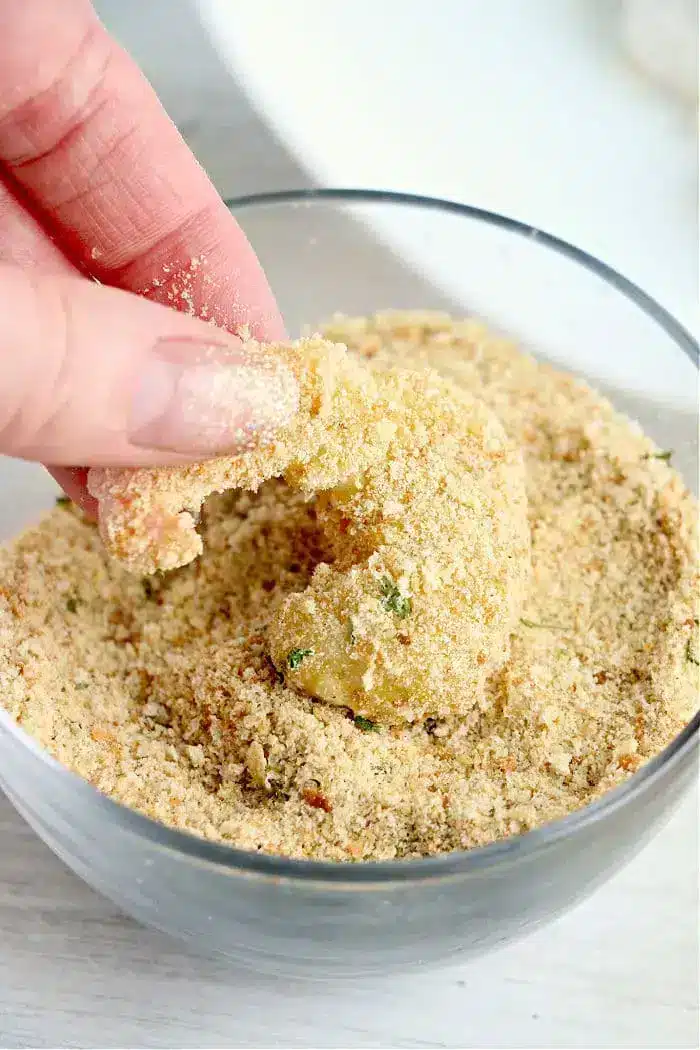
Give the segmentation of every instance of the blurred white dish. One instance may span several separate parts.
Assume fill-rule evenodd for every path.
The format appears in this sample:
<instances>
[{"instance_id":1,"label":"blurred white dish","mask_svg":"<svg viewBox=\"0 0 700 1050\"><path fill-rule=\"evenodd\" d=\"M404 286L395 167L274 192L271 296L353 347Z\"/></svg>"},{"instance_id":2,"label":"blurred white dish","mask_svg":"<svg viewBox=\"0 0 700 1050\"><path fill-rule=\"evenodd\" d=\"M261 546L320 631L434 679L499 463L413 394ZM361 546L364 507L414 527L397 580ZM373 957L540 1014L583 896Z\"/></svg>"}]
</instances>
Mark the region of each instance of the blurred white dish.
<instances>
[{"instance_id":1,"label":"blurred white dish","mask_svg":"<svg viewBox=\"0 0 700 1050\"><path fill-rule=\"evenodd\" d=\"M622 0L622 38L624 46L637 65L655 80L672 91L684 102L697 106L698 98L698 5L696 0Z\"/></svg>"},{"instance_id":2,"label":"blurred white dish","mask_svg":"<svg viewBox=\"0 0 700 1050\"><path fill-rule=\"evenodd\" d=\"M618 269L651 293L687 326L696 330L697 270L694 124L671 101L621 59L617 4L594 5L582 0L531 0L528 4L411 0L356 0L352 5L319 0L283 5L271 0L198 0L201 16L222 59L239 78L259 110L319 184L391 188L454 199L508 215L562 236Z\"/></svg>"}]
</instances>

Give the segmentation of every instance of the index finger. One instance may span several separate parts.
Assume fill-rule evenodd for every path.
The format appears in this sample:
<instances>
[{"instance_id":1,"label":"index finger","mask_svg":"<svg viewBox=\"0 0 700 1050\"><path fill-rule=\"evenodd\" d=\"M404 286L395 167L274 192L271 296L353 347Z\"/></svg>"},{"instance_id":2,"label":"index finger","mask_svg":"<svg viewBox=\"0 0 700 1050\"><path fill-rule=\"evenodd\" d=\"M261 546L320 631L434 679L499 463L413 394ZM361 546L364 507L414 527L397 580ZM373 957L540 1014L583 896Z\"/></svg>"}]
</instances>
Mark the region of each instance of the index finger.
<instances>
[{"instance_id":1,"label":"index finger","mask_svg":"<svg viewBox=\"0 0 700 1050\"><path fill-rule=\"evenodd\" d=\"M284 336L283 325L261 268L247 240L161 106L143 74L104 29L87 0L22 0L0 0L0 177L19 187L34 213L69 258L101 281L135 291L233 330L246 323L257 338L275 339Z\"/></svg>"}]
</instances>

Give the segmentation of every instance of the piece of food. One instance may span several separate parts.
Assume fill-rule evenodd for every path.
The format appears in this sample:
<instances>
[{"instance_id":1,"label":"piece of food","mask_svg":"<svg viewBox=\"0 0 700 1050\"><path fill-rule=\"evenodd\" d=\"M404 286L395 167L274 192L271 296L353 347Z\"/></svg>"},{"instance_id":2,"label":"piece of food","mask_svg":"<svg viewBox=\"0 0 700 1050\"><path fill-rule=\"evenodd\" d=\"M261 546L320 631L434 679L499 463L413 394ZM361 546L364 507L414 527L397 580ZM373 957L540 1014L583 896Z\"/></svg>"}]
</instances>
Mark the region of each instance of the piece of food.
<instances>
[{"instance_id":1,"label":"piece of food","mask_svg":"<svg viewBox=\"0 0 700 1050\"><path fill-rule=\"evenodd\" d=\"M485 680L507 660L510 634L523 607L530 570L529 535L522 460L495 417L481 402L430 372L420 375L396 369L375 374L348 355L345 347L315 338L276 351L294 366L301 388L300 412L269 446L231 459L176 470L92 471L88 485L100 502L100 521L106 542L129 566L143 570L170 567L192 559L202 546L192 516L209 493L229 488L257 489L262 481L282 475L289 486L317 499L316 512L333 560L318 565L308 589L287 599L269 626L270 656L289 682L320 699L390 723L467 712L484 703Z\"/></svg>"},{"instance_id":2,"label":"piece of food","mask_svg":"<svg viewBox=\"0 0 700 1050\"><path fill-rule=\"evenodd\" d=\"M141 469L93 468L88 475L88 489L99 500L101 534L108 549L130 570L146 574L187 564L202 552L202 541L195 528L202 502L213 493L235 488L256 490L264 480L297 470L301 486L309 493L332 484L384 454L391 434L382 428L382 404L372 373L343 346L318 338L266 347L249 340L246 346L249 357L274 355L296 376L299 386L299 408L289 425L281 428L272 439L238 456L219 458L181 468Z\"/></svg>"},{"instance_id":3,"label":"piece of food","mask_svg":"<svg viewBox=\"0 0 700 1050\"><path fill-rule=\"evenodd\" d=\"M482 403L429 372L422 375L393 371L375 379L386 400L385 425L390 419L396 430L385 454L362 473L319 495L315 503L319 524L334 558L318 566L306 591L288 597L270 626L270 653L279 668L292 645L311 652L287 674L289 681L316 697L386 723L465 713L485 703L485 682L507 659L512 631L523 607L530 575L529 529L521 458L495 418Z\"/></svg>"}]
</instances>

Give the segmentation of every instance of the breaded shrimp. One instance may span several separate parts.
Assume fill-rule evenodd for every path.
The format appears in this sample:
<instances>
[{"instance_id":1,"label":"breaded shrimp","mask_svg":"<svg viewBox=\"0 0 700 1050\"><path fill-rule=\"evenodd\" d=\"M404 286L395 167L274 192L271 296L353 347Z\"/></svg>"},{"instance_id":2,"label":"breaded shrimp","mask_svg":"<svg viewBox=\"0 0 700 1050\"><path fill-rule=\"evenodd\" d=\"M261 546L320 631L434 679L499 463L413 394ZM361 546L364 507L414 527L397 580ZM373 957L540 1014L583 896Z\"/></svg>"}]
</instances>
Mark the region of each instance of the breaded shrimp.
<instances>
[{"instance_id":1,"label":"breaded shrimp","mask_svg":"<svg viewBox=\"0 0 700 1050\"><path fill-rule=\"evenodd\" d=\"M101 528L108 547L132 568L146 572L190 562L202 548L192 517L208 493L234 487L255 489L268 477L283 476L288 485L315 499L319 523L327 536L335 561L318 565L307 590L288 596L269 628L269 652L274 663L291 684L328 703L347 706L357 714L388 723L467 713L485 702L485 680L507 660L510 634L524 602L530 571L529 533L522 461L494 415L482 403L431 372L372 371L348 354L345 347L316 338L274 349L294 371L300 383L300 410L269 446L234 457L183 469L90 472L89 487L100 502Z\"/></svg>"}]
</instances>

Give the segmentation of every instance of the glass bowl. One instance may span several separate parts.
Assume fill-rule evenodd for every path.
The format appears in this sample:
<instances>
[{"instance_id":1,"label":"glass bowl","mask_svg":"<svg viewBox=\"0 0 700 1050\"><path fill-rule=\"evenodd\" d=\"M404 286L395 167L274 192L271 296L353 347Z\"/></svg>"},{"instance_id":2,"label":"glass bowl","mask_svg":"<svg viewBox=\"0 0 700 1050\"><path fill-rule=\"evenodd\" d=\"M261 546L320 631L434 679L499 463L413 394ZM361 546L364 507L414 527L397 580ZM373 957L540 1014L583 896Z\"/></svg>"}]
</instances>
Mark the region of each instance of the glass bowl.
<instances>
[{"instance_id":1,"label":"glass bowl","mask_svg":"<svg viewBox=\"0 0 700 1050\"><path fill-rule=\"evenodd\" d=\"M111 801L54 761L0 709L0 786L42 839L79 875L137 919L261 971L322 978L382 973L480 953L560 914L628 862L662 824L696 774L699 714L665 751L598 802L539 829L482 848L419 860L348 865L286 859L241 851L166 828ZM572 246L506 218L448 202L380 192L304 191L245 198L229 204L262 259L292 335L305 323L327 318L335 312L366 313L389 307L447 309L457 315L477 314L548 359L584 376L638 420L662 448L674 448L674 459L689 479L696 479L697 345L662 308L624 278ZM5 463L19 494L29 466Z\"/></svg>"}]
</instances>

